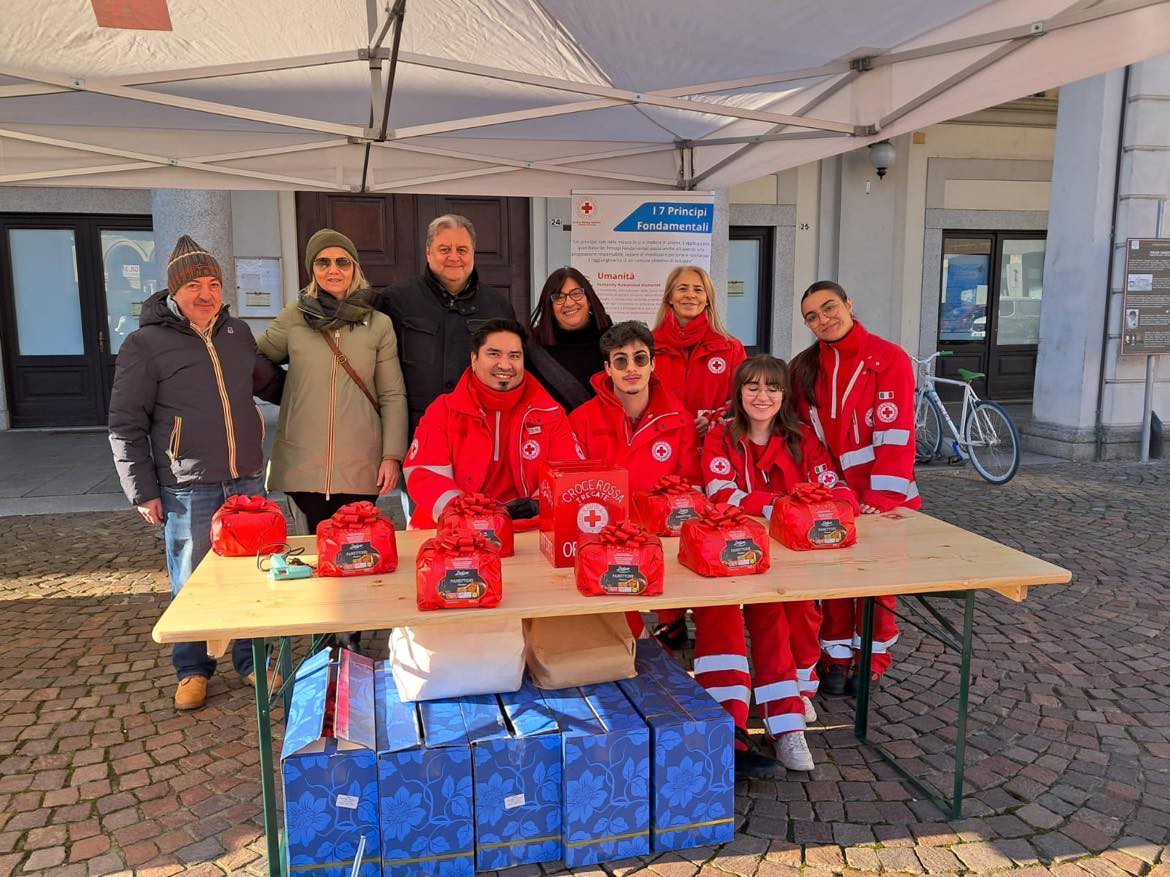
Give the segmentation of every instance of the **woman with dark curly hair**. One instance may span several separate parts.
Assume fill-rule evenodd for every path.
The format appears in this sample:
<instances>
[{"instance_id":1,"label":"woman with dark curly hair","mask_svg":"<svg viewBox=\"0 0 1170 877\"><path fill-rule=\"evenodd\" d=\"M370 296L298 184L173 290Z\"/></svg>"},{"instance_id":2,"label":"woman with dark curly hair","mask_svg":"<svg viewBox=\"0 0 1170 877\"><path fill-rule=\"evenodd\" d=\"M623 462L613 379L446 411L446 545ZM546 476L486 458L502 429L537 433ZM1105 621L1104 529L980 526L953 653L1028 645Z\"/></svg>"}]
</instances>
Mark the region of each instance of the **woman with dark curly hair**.
<instances>
[{"instance_id":1,"label":"woman with dark curly hair","mask_svg":"<svg viewBox=\"0 0 1170 877\"><path fill-rule=\"evenodd\" d=\"M557 401L570 411L594 395L590 381L593 375L603 370L604 360L599 347L600 337L613 323L588 279L577 269L566 266L551 272L544 285L537 304L531 316L530 367Z\"/></svg>"}]
</instances>

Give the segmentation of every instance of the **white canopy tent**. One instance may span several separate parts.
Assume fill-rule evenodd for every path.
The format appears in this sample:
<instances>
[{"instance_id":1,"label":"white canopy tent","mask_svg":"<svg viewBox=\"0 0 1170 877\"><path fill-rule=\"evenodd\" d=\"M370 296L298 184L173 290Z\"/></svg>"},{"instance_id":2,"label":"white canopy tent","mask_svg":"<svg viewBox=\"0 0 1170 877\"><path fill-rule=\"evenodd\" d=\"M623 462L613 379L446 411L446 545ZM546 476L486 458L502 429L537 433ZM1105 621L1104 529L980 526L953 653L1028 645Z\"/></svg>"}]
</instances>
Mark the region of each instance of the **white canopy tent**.
<instances>
[{"instance_id":1,"label":"white canopy tent","mask_svg":"<svg viewBox=\"0 0 1170 877\"><path fill-rule=\"evenodd\" d=\"M732 185L1170 51L1170 0L892 0L885 2L775 0L398 0L392 10L377 0L215 0L56 0L6 0L0 56L0 184L543 195L563 195L573 188L712 188ZM99 26L96 9L138 9L150 29Z\"/></svg>"}]
</instances>

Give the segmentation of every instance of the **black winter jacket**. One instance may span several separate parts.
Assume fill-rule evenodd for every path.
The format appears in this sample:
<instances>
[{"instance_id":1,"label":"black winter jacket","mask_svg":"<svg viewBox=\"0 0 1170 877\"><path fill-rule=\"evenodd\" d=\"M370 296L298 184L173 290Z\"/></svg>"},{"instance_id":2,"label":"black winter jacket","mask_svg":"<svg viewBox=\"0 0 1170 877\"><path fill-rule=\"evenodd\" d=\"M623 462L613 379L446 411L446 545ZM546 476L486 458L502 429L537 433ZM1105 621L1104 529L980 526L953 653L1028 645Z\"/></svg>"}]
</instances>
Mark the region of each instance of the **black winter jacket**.
<instances>
[{"instance_id":1,"label":"black winter jacket","mask_svg":"<svg viewBox=\"0 0 1170 877\"><path fill-rule=\"evenodd\" d=\"M260 353L248 325L222 308L207 340L168 307L165 289L143 303L139 328L128 336L119 350L109 412L109 437L122 489L132 504L141 505L160 496L160 487L212 483L260 474L263 466L263 419L252 395L279 404L285 373Z\"/></svg>"},{"instance_id":2,"label":"black winter jacket","mask_svg":"<svg viewBox=\"0 0 1170 877\"><path fill-rule=\"evenodd\" d=\"M470 336L486 320L498 318L515 319L514 309L503 293L479 281L476 270L471 273L466 291L457 297L452 297L428 269L422 275L383 290L378 308L390 317L396 333L409 410L409 429L411 437L426 408L441 394L451 392L470 363Z\"/></svg>"}]
</instances>

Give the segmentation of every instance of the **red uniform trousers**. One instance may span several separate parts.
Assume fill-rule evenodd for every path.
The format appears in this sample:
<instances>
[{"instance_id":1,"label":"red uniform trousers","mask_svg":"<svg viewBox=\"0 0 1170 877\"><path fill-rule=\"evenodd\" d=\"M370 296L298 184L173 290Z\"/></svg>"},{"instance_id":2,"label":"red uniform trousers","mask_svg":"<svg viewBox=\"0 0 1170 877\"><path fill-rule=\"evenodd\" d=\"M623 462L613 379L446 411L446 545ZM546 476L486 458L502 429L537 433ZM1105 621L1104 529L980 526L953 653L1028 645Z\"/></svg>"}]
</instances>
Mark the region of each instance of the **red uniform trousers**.
<instances>
[{"instance_id":1,"label":"red uniform trousers","mask_svg":"<svg viewBox=\"0 0 1170 877\"><path fill-rule=\"evenodd\" d=\"M820 632L820 645L826 664L851 665L855 655L859 656L862 646L861 634L864 600L859 598L845 598L822 601L821 608L823 619ZM890 650L896 642L899 634L894 613L896 598L892 596L875 596L871 669L872 674L882 675L891 665Z\"/></svg>"},{"instance_id":2,"label":"red uniform trousers","mask_svg":"<svg viewBox=\"0 0 1170 877\"><path fill-rule=\"evenodd\" d=\"M765 728L770 736L805 730L804 711L791 638L793 622L801 630L816 629L803 616L816 613L810 601L756 604L701 607L693 609L696 632L694 669L696 680L730 713L737 727L746 730L750 697L753 692L764 719ZM749 668L745 628L751 637L751 654L754 678ZM805 643L801 660L808 660L812 652Z\"/></svg>"}]
</instances>

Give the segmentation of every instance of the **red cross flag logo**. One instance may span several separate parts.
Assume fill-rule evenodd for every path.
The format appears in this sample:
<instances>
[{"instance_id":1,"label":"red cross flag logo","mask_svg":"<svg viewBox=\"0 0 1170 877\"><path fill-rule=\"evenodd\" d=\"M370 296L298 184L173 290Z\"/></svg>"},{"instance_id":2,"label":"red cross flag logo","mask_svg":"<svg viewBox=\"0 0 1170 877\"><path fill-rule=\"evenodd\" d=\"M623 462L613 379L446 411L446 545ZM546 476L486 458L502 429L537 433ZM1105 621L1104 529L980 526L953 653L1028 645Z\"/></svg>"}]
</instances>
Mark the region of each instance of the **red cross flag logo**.
<instances>
[{"instance_id":1,"label":"red cross flag logo","mask_svg":"<svg viewBox=\"0 0 1170 877\"><path fill-rule=\"evenodd\" d=\"M533 461L539 456L540 446L535 440L529 439L523 443L521 450L521 455L524 460Z\"/></svg>"},{"instance_id":2,"label":"red cross flag logo","mask_svg":"<svg viewBox=\"0 0 1170 877\"><path fill-rule=\"evenodd\" d=\"M712 473L725 476L731 472L731 464L727 457L713 457L709 464L709 468Z\"/></svg>"},{"instance_id":3,"label":"red cross flag logo","mask_svg":"<svg viewBox=\"0 0 1170 877\"><path fill-rule=\"evenodd\" d=\"M864 419L867 426L871 428L874 426L874 412L873 408L869 408L866 412Z\"/></svg>"},{"instance_id":4,"label":"red cross flag logo","mask_svg":"<svg viewBox=\"0 0 1170 877\"><path fill-rule=\"evenodd\" d=\"M419 444L417 438L412 441L407 457L409 459L413 459L417 455L419 448Z\"/></svg>"},{"instance_id":5,"label":"red cross flag logo","mask_svg":"<svg viewBox=\"0 0 1170 877\"><path fill-rule=\"evenodd\" d=\"M585 199L578 206L578 211L587 218L597 209L595 205L591 200Z\"/></svg>"},{"instance_id":6,"label":"red cross flag logo","mask_svg":"<svg viewBox=\"0 0 1170 877\"><path fill-rule=\"evenodd\" d=\"M887 424L894 422L898 415L898 406L893 402L881 402L876 409L876 416L882 423Z\"/></svg>"},{"instance_id":7,"label":"red cross flag logo","mask_svg":"<svg viewBox=\"0 0 1170 877\"><path fill-rule=\"evenodd\" d=\"M724 373L726 371L727 365L726 361L721 357L712 357L708 362L708 368L711 373L716 375Z\"/></svg>"},{"instance_id":8,"label":"red cross flag logo","mask_svg":"<svg viewBox=\"0 0 1170 877\"><path fill-rule=\"evenodd\" d=\"M665 462L669 460L672 454L672 449L669 443L663 440L654 443L651 449L652 456L659 462Z\"/></svg>"},{"instance_id":9,"label":"red cross flag logo","mask_svg":"<svg viewBox=\"0 0 1170 877\"><path fill-rule=\"evenodd\" d=\"M577 515L577 525L580 532L592 534L598 533L609 521L609 515L605 506L598 503L590 502L582 505L579 509Z\"/></svg>"},{"instance_id":10,"label":"red cross flag logo","mask_svg":"<svg viewBox=\"0 0 1170 877\"><path fill-rule=\"evenodd\" d=\"M833 488L838 482L838 476L831 470L826 469L818 474L818 480L820 484L827 488Z\"/></svg>"}]
</instances>

